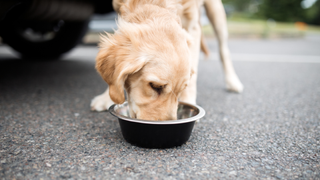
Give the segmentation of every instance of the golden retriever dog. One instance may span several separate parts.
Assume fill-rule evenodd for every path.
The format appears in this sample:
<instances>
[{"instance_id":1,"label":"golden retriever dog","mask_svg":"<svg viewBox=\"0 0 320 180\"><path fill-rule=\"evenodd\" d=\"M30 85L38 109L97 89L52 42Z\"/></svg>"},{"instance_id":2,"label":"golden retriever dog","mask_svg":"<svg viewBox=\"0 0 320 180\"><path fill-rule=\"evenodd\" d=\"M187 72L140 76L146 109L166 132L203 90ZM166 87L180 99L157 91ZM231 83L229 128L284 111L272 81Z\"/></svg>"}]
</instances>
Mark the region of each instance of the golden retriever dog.
<instances>
[{"instance_id":1,"label":"golden retriever dog","mask_svg":"<svg viewBox=\"0 0 320 180\"><path fill-rule=\"evenodd\" d=\"M236 92L241 92L244 88L235 72L231 61L227 44L227 40L228 36L225 12L221 0L113 0L114 9L119 13L118 24L118 30L113 34L108 34L101 38L100 49L96 59L96 69L110 87L102 94L94 98L91 103L91 109L97 111L107 110L113 104L121 104L125 102L125 97L124 92L127 92L127 100L129 105L131 117L140 119L161 121L166 120L173 120L177 119L177 113L178 101L184 101L192 104L196 104L196 93L197 71L200 49L202 46L206 53L207 51L201 43L200 8L204 5L208 17L214 28L219 44L221 60L224 68L226 84L228 90Z\"/></svg>"}]
</instances>

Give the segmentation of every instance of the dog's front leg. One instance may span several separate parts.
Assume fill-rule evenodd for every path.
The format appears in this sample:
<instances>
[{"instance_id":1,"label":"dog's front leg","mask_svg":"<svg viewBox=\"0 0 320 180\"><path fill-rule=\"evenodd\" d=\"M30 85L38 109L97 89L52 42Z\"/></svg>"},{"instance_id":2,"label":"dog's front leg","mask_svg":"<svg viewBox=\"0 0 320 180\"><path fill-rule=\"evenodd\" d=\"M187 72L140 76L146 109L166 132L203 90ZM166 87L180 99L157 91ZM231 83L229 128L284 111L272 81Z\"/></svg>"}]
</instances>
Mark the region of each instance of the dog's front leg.
<instances>
[{"instance_id":1,"label":"dog's front leg","mask_svg":"<svg viewBox=\"0 0 320 180\"><path fill-rule=\"evenodd\" d=\"M224 70L227 89L234 92L238 92L238 93L242 92L244 87L243 86L238 77L235 71L231 60L230 55L229 49L227 43L228 37L228 33L225 10L221 1L222 0L205 0L204 2L204 6L206 10L206 13L214 29L218 39L220 52L220 56Z\"/></svg>"},{"instance_id":2,"label":"dog's front leg","mask_svg":"<svg viewBox=\"0 0 320 180\"><path fill-rule=\"evenodd\" d=\"M91 110L94 111L99 111L99 112L101 111L108 110L110 106L114 104L114 103L111 99L109 93L109 88L107 88L107 89L103 94L99 95L92 99L91 103L90 107L91 105Z\"/></svg>"}]
</instances>

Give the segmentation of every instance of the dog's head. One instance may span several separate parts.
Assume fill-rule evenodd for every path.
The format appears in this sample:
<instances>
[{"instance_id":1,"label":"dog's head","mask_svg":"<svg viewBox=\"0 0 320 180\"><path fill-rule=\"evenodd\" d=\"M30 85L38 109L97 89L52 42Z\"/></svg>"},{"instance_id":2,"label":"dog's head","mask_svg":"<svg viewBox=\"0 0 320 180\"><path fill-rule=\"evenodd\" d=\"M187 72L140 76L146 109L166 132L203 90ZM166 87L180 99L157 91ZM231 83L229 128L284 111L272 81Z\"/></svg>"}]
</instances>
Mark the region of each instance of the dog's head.
<instances>
[{"instance_id":1,"label":"dog's head","mask_svg":"<svg viewBox=\"0 0 320 180\"><path fill-rule=\"evenodd\" d=\"M190 56L189 47L191 42L188 34L181 27L178 23L168 23L160 27L158 22L142 24L129 23L119 19L119 29L112 35L108 34L101 39L100 50L96 59L96 68L102 77L108 84L111 99L117 104L122 104L125 100L124 90L126 90L130 111L130 117L147 120L168 120L177 118L178 97L187 86L191 76Z\"/></svg>"}]
</instances>

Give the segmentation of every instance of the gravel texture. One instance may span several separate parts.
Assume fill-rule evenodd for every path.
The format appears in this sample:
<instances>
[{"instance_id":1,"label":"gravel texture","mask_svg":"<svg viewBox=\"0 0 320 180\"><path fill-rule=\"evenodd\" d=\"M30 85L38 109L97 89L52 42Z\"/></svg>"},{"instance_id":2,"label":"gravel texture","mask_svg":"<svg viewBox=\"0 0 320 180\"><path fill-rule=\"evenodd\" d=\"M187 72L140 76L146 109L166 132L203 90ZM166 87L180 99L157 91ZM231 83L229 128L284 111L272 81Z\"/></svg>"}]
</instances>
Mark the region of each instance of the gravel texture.
<instances>
[{"instance_id":1,"label":"gravel texture","mask_svg":"<svg viewBox=\"0 0 320 180\"><path fill-rule=\"evenodd\" d=\"M225 92L221 64L215 60L199 61L198 102L206 111L206 116L195 126L190 139L187 143L179 147L168 149L146 149L133 146L123 139L117 120L107 112L91 112L89 107L90 101L94 96L102 93L107 86L94 70L94 58L97 51L95 47L81 47L60 61L29 61L16 59L4 46L0 46L0 178L5 179L320 179L320 63L309 63L240 61L235 60L234 65L240 78L245 86L243 94ZM281 41L243 41L246 47L239 40L230 42L231 50L240 53L257 52L261 54L280 54L283 46L285 55L292 55L285 44L290 44L294 54L307 56L313 48L311 54L320 57L319 53L315 51L320 49L319 44L309 40ZM211 51L216 51L216 43L208 40Z\"/></svg>"}]
</instances>

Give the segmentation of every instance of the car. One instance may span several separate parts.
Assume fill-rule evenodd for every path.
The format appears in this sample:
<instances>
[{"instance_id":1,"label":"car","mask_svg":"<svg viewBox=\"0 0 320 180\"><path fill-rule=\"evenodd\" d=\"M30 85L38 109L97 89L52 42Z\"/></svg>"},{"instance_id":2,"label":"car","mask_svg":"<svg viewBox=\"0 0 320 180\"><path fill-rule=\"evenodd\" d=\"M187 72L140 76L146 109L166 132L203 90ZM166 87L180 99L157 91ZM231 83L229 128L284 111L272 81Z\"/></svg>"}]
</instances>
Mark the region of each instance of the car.
<instances>
[{"instance_id":1,"label":"car","mask_svg":"<svg viewBox=\"0 0 320 180\"><path fill-rule=\"evenodd\" d=\"M112 0L0 0L0 35L3 42L19 53L21 57L32 58L56 59L76 46L82 39L88 29L88 25L92 16L106 14L114 11L112 5Z\"/></svg>"}]
</instances>

